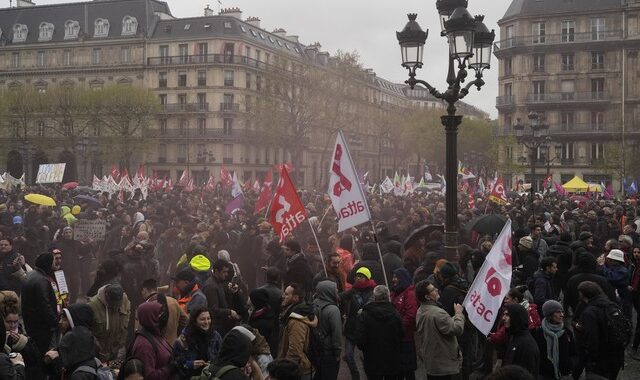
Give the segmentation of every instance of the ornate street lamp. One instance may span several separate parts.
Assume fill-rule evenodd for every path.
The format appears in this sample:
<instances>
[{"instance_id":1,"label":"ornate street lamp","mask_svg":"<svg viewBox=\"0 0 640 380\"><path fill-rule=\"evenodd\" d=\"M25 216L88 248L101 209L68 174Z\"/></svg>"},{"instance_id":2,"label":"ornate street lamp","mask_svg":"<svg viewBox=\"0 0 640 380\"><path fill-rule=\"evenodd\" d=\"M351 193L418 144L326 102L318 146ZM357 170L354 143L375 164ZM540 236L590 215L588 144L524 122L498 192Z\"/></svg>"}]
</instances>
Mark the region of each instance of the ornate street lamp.
<instances>
[{"instance_id":1,"label":"ornate street lamp","mask_svg":"<svg viewBox=\"0 0 640 380\"><path fill-rule=\"evenodd\" d=\"M427 88L432 95L447 102L447 115L442 116L441 121L446 131L446 205L445 244L447 259L455 262L459 259L457 254L458 240L457 197L457 131L462 119L462 115L456 115L455 103L466 96L473 85L479 90L484 84L483 71L490 68L490 56L495 33L489 31L483 23L483 16L472 17L467 10L468 0L438 0L436 4L441 24L441 35L447 37L449 48L447 83L449 88L442 93L425 81L416 79L416 70L422 67L424 47L427 35L416 21L417 14L408 14L409 21L401 32L396 33L401 48L402 58L402 66L409 70L409 78L406 82L412 90L418 83ZM467 66L475 71L475 79L463 87L468 74Z\"/></svg>"}]
</instances>

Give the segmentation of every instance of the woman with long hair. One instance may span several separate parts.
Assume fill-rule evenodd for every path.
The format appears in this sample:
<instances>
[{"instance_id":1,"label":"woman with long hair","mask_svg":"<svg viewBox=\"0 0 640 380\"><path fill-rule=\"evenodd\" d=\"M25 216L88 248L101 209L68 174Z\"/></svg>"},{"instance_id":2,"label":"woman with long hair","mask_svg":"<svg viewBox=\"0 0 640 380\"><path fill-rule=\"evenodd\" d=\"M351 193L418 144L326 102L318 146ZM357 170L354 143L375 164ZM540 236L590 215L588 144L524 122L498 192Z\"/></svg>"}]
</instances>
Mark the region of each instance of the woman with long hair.
<instances>
[{"instance_id":1,"label":"woman with long hair","mask_svg":"<svg viewBox=\"0 0 640 380\"><path fill-rule=\"evenodd\" d=\"M173 364L178 373L180 379L189 379L193 376L198 376L207 365L214 360L220 349L222 343L222 339L220 335L213 327L212 319L209 310L205 307L196 307L190 314L188 325L183 331L174 344L173 351Z\"/></svg>"}]
</instances>

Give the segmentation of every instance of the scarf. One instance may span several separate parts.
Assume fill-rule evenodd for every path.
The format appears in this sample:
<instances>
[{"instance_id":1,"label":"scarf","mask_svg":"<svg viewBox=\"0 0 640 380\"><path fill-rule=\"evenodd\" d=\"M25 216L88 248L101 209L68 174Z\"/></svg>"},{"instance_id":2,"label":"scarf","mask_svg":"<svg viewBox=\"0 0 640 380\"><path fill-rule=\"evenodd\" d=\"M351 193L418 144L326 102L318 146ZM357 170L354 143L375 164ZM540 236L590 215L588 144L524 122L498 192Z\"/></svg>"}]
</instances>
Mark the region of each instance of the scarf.
<instances>
[{"instance_id":1,"label":"scarf","mask_svg":"<svg viewBox=\"0 0 640 380\"><path fill-rule=\"evenodd\" d=\"M550 323L545 317L542 322L542 330L546 341L547 351L547 357L551 362L554 366L555 378L558 379L561 377L559 367L559 338L562 337L565 332L564 325L562 324L556 324Z\"/></svg>"}]
</instances>

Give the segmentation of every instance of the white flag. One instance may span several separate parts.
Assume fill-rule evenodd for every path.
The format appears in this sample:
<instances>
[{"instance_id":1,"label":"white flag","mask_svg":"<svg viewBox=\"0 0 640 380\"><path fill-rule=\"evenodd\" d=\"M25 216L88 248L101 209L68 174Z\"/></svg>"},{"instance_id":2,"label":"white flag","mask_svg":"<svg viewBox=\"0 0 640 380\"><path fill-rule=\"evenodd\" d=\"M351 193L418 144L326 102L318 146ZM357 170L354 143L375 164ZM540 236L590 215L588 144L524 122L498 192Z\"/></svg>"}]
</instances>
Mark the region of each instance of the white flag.
<instances>
[{"instance_id":1,"label":"white flag","mask_svg":"<svg viewBox=\"0 0 640 380\"><path fill-rule=\"evenodd\" d=\"M362 189L352 160L342 132L339 129L332 157L333 158L329 169L330 173L328 194L331 199L332 204L339 221L338 232L340 232L370 220L370 214L364 193Z\"/></svg>"},{"instance_id":2,"label":"white flag","mask_svg":"<svg viewBox=\"0 0 640 380\"><path fill-rule=\"evenodd\" d=\"M467 312L469 319L475 327L485 335L488 335L497 317L504 298L509 290L512 273L512 257L511 242L512 236L510 218L506 223L497 239L486 258L467 294L464 300L463 304Z\"/></svg>"},{"instance_id":3,"label":"white flag","mask_svg":"<svg viewBox=\"0 0 640 380\"><path fill-rule=\"evenodd\" d=\"M391 192L394 188L394 185L392 180L387 176L384 181L380 184L381 191L386 194Z\"/></svg>"},{"instance_id":4,"label":"white flag","mask_svg":"<svg viewBox=\"0 0 640 380\"><path fill-rule=\"evenodd\" d=\"M232 197L235 198L241 194L243 194L242 188L238 180L235 170L232 179L232 190L231 188L232 193Z\"/></svg>"}]
</instances>

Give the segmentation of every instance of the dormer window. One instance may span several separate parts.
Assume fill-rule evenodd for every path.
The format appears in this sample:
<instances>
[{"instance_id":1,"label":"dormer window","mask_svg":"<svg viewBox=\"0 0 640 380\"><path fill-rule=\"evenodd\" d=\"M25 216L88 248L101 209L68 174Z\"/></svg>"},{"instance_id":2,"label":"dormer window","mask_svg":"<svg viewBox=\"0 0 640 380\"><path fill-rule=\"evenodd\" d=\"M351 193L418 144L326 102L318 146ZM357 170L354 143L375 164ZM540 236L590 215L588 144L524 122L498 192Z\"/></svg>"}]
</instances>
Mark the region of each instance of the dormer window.
<instances>
[{"instance_id":1,"label":"dormer window","mask_svg":"<svg viewBox=\"0 0 640 380\"><path fill-rule=\"evenodd\" d=\"M66 40L77 39L79 34L80 26L78 21L74 20L67 20L64 25L65 27L65 32L64 39Z\"/></svg>"},{"instance_id":2,"label":"dormer window","mask_svg":"<svg viewBox=\"0 0 640 380\"><path fill-rule=\"evenodd\" d=\"M109 34L110 25L108 20L106 19L99 18L95 20L94 27L94 37L107 37Z\"/></svg>"},{"instance_id":3,"label":"dormer window","mask_svg":"<svg viewBox=\"0 0 640 380\"><path fill-rule=\"evenodd\" d=\"M50 41L52 38L54 30L54 25L51 23L46 22L42 22L39 26L39 36L38 41Z\"/></svg>"},{"instance_id":4,"label":"dormer window","mask_svg":"<svg viewBox=\"0 0 640 380\"><path fill-rule=\"evenodd\" d=\"M13 37L12 42L14 43L21 42L25 42L28 34L28 29L27 25L23 24L15 24L13 27Z\"/></svg>"},{"instance_id":5,"label":"dormer window","mask_svg":"<svg viewBox=\"0 0 640 380\"><path fill-rule=\"evenodd\" d=\"M122 30L121 35L126 36L130 35L134 35L137 33L138 23L137 19L135 17L129 16L125 16L122 21Z\"/></svg>"}]
</instances>

